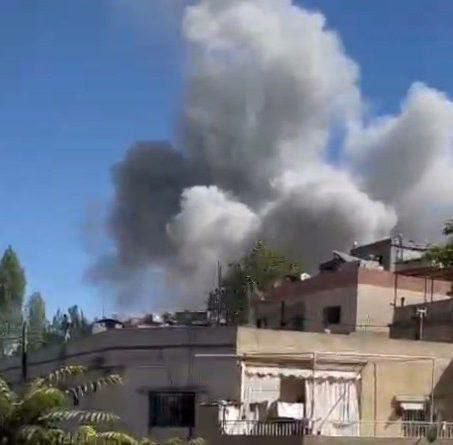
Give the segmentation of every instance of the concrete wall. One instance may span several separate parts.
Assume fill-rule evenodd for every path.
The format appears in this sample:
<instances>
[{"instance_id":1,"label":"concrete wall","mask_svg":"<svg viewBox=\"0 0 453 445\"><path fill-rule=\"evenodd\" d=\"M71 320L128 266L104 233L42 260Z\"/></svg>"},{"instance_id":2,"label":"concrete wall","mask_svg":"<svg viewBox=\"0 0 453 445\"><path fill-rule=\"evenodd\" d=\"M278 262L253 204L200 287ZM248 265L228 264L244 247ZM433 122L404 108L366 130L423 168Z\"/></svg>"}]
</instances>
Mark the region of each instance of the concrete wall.
<instances>
[{"instance_id":1,"label":"concrete wall","mask_svg":"<svg viewBox=\"0 0 453 445\"><path fill-rule=\"evenodd\" d=\"M158 390L191 391L196 392L197 404L214 400L240 398L240 373L234 358L236 333L235 328L160 328L156 329L124 329L105 332L88 337L82 340L68 343L66 348L41 351L30 356L30 377L46 374L62 365L71 363L98 367L107 372L119 372L123 377L125 385L94 394L81 405L88 408L104 409L118 413L124 422L124 427L139 437L150 435L158 440L174 436L188 437L189 431L185 429L174 430L166 428L149 430L149 392ZM20 382L20 366L18 360L9 360L0 364L0 373L13 383ZM200 358L199 354L229 354L231 357L212 357ZM198 427L199 416L196 415L196 422ZM197 435L197 428L192 432Z\"/></svg>"},{"instance_id":2,"label":"concrete wall","mask_svg":"<svg viewBox=\"0 0 453 445\"><path fill-rule=\"evenodd\" d=\"M280 328L313 332L323 332L326 328L335 333L347 333L355 329L356 320L357 294L357 269L330 273L320 274L310 279L294 283L286 283L273 291L269 301L256 304L256 319L266 320L268 328L276 329ZM324 325L324 308L338 305L341 309L341 324L329 325ZM281 302L285 304L283 326L281 316ZM303 326L297 325L297 319L303 319Z\"/></svg>"},{"instance_id":3,"label":"concrete wall","mask_svg":"<svg viewBox=\"0 0 453 445\"><path fill-rule=\"evenodd\" d=\"M417 316L417 309L424 308L428 311L423 321L423 339L430 341L436 341L453 342L453 299L449 298L442 300L414 305L407 305L403 307L396 307L393 322L391 328L391 337L396 338L406 338L415 339L420 335L419 320Z\"/></svg>"},{"instance_id":4,"label":"concrete wall","mask_svg":"<svg viewBox=\"0 0 453 445\"><path fill-rule=\"evenodd\" d=\"M241 328L238 333L238 353L247 355L248 360L297 364L305 367L311 363L306 357L316 351L317 367L329 368L348 365L361 371L360 412L362 421L380 422L374 431L374 424L369 426L370 430L362 429L362 434L387 436L398 435L399 425L392 423L400 420L395 397L405 395L430 397L434 387L435 411L442 420L453 421L453 392L451 383L453 376L451 361L453 357L453 345L449 344L395 340L371 333L356 333L348 335L330 335L314 333L302 333L285 331L252 330ZM336 355L328 354L335 351Z\"/></svg>"},{"instance_id":5,"label":"concrete wall","mask_svg":"<svg viewBox=\"0 0 453 445\"><path fill-rule=\"evenodd\" d=\"M306 331L313 332L324 332L325 329L329 329L334 333L348 333L355 329L356 319L356 308L357 286L348 287L316 292L307 296L302 295L285 301L284 314L284 319L281 318L281 302L261 304L256 312L257 319L267 322L261 326L275 329L285 329ZM330 306L339 306L341 311L341 320L339 324L328 325L324 324L324 308ZM301 319L302 324L298 323Z\"/></svg>"},{"instance_id":6,"label":"concrete wall","mask_svg":"<svg viewBox=\"0 0 453 445\"><path fill-rule=\"evenodd\" d=\"M431 300L435 301L447 299L446 295L452 285L446 282L436 281L431 290L431 283L427 283L423 278L399 276L389 272L360 269L358 279L357 314L357 325L358 329L365 329L377 332L389 332L389 325L393 322L395 303L396 307L402 304L402 300L404 297L404 305L409 304L422 303Z\"/></svg>"}]
</instances>

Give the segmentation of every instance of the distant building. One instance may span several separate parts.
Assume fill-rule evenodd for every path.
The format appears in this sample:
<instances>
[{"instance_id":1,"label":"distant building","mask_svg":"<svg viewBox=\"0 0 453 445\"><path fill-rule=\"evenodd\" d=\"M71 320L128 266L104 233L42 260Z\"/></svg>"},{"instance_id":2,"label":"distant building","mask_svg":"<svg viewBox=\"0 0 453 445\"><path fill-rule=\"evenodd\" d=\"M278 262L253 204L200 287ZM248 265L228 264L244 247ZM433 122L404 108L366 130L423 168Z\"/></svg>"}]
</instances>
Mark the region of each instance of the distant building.
<instances>
[{"instance_id":1,"label":"distant building","mask_svg":"<svg viewBox=\"0 0 453 445\"><path fill-rule=\"evenodd\" d=\"M334 250L332 259L321 264L319 274L304 280L291 281L283 280L276 283L274 287L254 301L256 325L261 328L284 329L318 332L326 331L345 334L359 330L364 330L387 333L393 320L394 308L406 304L415 304L446 299L451 291L451 284L440 277L429 281L424 277L408 273L403 274L403 270L423 270L423 256L427 247L398 239L390 238L366 245L354 247L349 254Z\"/></svg>"},{"instance_id":2,"label":"distant building","mask_svg":"<svg viewBox=\"0 0 453 445\"><path fill-rule=\"evenodd\" d=\"M92 333L95 334L109 330L114 329L120 329L124 328L124 323L116 319L110 318L101 318L103 319L96 320L93 322L92 327Z\"/></svg>"},{"instance_id":3,"label":"distant building","mask_svg":"<svg viewBox=\"0 0 453 445\"><path fill-rule=\"evenodd\" d=\"M371 260L376 261L382 266L384 270L395 272L398 263L405 262L409 260L417 260L421 258L428 248L427 244L418 244L411 240L406 240L400 235L398 236L351 248L350 255L366 260Z\"/></svg>"},{"instance_id":4,"label":"distant building","mask_svg":"<svg viewBox=\"0 0 453 445\"><path fill-rule=\"evenodd\" d=\"M382 266L380 261L376 259L365 259L345 253L345 252L338 251L334 250L332 254L333 258L330 260L320 264L319 269L320 273L327 272L335 272L343 270L352 269L359 267L364 268L379 270L383 270L383 266Z\"/></svg>"},{"instance_id":5,"label":"distant building","mask_svg":"<svg viewBox=\"0 0 453 445\"><path fill-rule=\"evenodd\" d=\"M156 327L161 326L165 324L162 316L155 314L147 314L140 317L135 317L129 318L124 321L124 326L128 328L143 328Z\"/></svg>"},{"instance_id":6,"label":"distant building","mask_svg":"<svg viewBox=\"0 0 453 445\"><path fill-rule=\"evenodd\" d=\"M178 312L175 312L174 316L175 324L183 326L207 326L210 324L210 320L209 315L207 311L182 311Z\"/></svg>"}]
</instances>

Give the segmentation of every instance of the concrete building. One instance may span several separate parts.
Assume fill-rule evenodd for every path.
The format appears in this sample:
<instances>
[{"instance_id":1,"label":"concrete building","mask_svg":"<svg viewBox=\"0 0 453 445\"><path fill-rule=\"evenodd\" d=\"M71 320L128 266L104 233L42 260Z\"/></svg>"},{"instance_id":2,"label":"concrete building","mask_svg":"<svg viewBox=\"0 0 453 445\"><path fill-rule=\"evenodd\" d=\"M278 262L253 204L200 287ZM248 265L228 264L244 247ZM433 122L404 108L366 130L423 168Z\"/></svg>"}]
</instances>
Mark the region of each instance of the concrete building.
<instances>
[{"instance_id":1,"label":"concrete building","mask_svg":"<svg viewBox=\"0 0 453 445\"><path fill-rule=\"evenodd\" d=\"M429 246L421 244L418 244L411 240L405 240L402 235L392 238L388 238L364 245L353 247L350 252L350 255L366 260L376 260L383 266L384 270L391 271L395 271L398 263L420 259L427 250Z\"/></svg>"},{"instance_id":2,"label":"concrete building","mask_svg":"<svg viewBox=\"0 0 453 445\"><path fill-rule=\"evenodd\" d=\"M211 444L338 444L332 436L346 439L348 443L379 438L378 443L395 443L414 444L433 430L443 439L453 438L453 391L451 387L453 344L392 340L376 334L355 333L347 336L244 328L175 327L141 329L113 329L69 343L62 348L40 351L30 356L29 371L31 377L41 375L62 365L71 363L92 366L100 372L117 372L123 375L124 386L97 393L83 402L84 407L114 411L122 417L126 428L138 436L151 436L160 439L176 436L203 436ZM0 363L0 371L13 385L21 382L20 360L12 358Z\"/></svg>"},{"instance_id":3,"label":"concrete building","mask_svg":"<svg viewBox=\"0 0 453 445\"><path fill-rule=\"evenodd\" d=\"M429 300L422 303L412 304L400 306L395 308L393 320L390 332L391 337L396 338L403 338L419 340L424 339L430 341L449 342L453 342L453 299L447 298L442 300L434 301ZM413 268L403 267L398 274L401 276L416 276L423 279L432 286L433 281L439 279L453 281L453 268L439 268L430 266ZM447 290L448 298L452 296L451 288Z\"/></svg>"},{"instance_id":4,"label":"concrete building","mask_svg":"<svg viewBox=\"0 0 453 445\"><path fill-rule=\"evenodd\" d=\"M421 340L441 342L453 342L453 299L446 299L437 301L402 306L395 308L394 318L390 330L390 336L393 338L400 338L416 340Z\"/></svg>"},{"instance_id":5,"label":"concrete building","mask_svg":"<svg viewBox=\"0 0 453 445\"><path fill-rule=\"evenodd\" d=\"M285 329L316 332L348 333L361 330L388 333L389 327L393 320L394 308L402 305L422 303L449 298L452 283L439 279L427 281L424 277L402 275L375 268L354 261L346 263L335 272L324 272L306 280L293 282L285 281L270 290L264 298L256 299L254 304L257 327L277 329Z\"/></svg>"}]
</instances>

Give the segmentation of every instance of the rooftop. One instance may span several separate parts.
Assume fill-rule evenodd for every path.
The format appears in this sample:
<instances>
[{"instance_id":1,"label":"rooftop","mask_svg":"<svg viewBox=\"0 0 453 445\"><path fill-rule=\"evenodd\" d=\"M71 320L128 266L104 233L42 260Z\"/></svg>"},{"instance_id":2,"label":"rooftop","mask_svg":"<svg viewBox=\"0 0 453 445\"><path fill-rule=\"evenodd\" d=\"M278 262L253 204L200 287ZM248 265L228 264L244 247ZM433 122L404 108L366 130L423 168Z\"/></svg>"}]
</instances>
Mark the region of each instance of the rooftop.
<instances>
[{"instance_id":1,"label":"rooftop","mask_svg":"<svg viewBox=\"0 0 453 445\"><path fill-rule=\"evenodd\" d=\"M396 271L397 274L407 276L433 279L447 281L453 281L453 267L426 266L422 266L420 267L416 267L399 270Z\"/></svg>"}]
</instances>

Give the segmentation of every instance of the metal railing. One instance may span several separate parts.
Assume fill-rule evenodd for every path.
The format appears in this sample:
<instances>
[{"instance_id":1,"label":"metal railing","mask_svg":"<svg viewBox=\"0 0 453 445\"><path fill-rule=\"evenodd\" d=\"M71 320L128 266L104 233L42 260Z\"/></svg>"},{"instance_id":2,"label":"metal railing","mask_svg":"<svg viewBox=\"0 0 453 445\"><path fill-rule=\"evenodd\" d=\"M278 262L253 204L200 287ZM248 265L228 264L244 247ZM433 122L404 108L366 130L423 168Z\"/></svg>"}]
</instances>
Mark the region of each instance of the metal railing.
<instances>
[{"instance_id":1,"label":"metal railing","mask_svg":"<svg viewBox=\"0 0 453 445\"><path fill-rule=\"evenodd\" d=\"M235 420L231 421L223 421L220 425L220 431L222 435L262 436L273 437L302 436L309 433L307 422L294 420L295 421L268 421L246 420Z\"/></svg>"},{"instance_id":2,"label":"metal railing","mask_svg":"<svg viewBox=\"0 0 453 445\"><path fill-rule=\"evenodd\" d=\"M429 437L429 436L441 439L453 439L453 422L437 422L407 421L360 421L349 425L348 431L354 431L355 433L349 435L363 437L380 437L403 438L412 438L416 439ZM316 426L314 426L312 434L317 434L327 436L343 435L341 429L337 429L338 423L327 421L321 431L316 431Z\"/></svg>"},{"instance_id":3,"label":"metal railing","mask_svg":"<svg viewBox=\"0 0 453 445\"><path fill-rule=\"evenodd\" d=\"M393 421L386 422L360 421L341 425L337 422L326 421L318 430L316 424L305 420L260 421L256 420L234 420L220 422L220 434L225 435L260 436L279 437L313 435L330 436L405 438L412 438L416 439L430 437L441 439L453 439L453 422L443 422Z\"/></svg>"}]
</instances>

